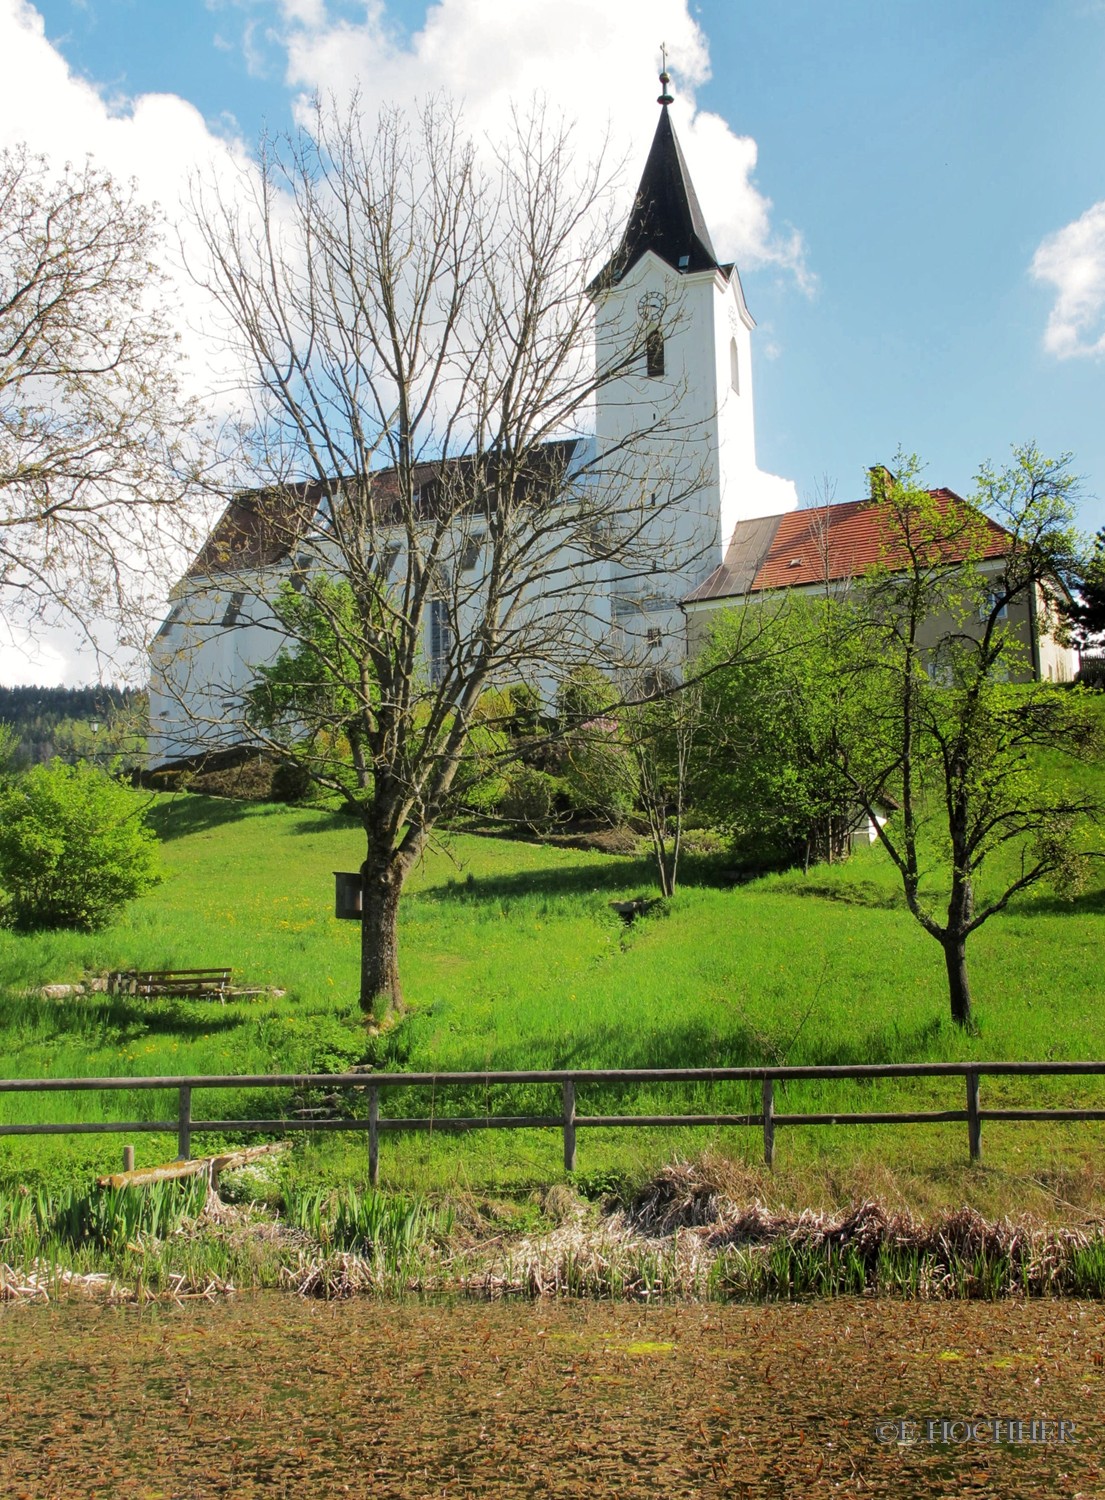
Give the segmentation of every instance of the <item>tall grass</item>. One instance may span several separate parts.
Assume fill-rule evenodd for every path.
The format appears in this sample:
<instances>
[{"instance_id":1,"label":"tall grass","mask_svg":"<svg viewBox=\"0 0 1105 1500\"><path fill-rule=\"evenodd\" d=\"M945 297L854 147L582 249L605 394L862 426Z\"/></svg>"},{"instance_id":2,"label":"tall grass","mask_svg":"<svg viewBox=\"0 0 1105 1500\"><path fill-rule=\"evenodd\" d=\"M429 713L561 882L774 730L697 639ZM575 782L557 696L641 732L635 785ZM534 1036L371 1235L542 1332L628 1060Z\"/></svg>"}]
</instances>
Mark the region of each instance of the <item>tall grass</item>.
<instances>
[{"instance_id":1,"label":"tall grass","mask_svg":"<svg viewBox=\"0 0 1105 1500\"><path fill-rule=\"evenodd\" d=\"M156 800L168 879L100 935L0 933L0 1052L7 1077L336 1071L366 1060L390 1069L457 1070L922 1061L966 1058L1105 1057L1099 929L1105 906L1105 874L1071 906L1038 891L973 936L969 951L981 1036L965 1037L949 1021L941 952L902 906L893 873L878 849L864 850L845 866L768 877L736 889L719 884L717 862L688 863L686 884L665 909L626 928L608 903L649 890L650 870L643 860L509 841L454 835L414 872L401 916L401 959L410 1016L384 1036L368 1037L357 1009L358 931L332 918L332 870L360 863L362 834L339 815L181 796ZM460 1162L472 1181L527 1183L558 1174L556 1138L483 1133L478 1140L387 1140L383 1163L406 1180L449 1181ZM79 996L47 1000L37 988L115 967L185 967L230 963L239 983L285 991L230 1003ZM779 1111L962 1107L959 1085L949 1080L787 1085L777 1092ZM137 1091L115 1095L0 1097L0 1120L173 1119L175 1096ZM581 1090L580 1112L745 1112L759 1108L754 1086ZM89 1139L0 1141L0 1177L56 1181L114 1165L115 1143ZM780 1136L780 1152L845 1162L895 1141L934 1162L966 1153L945 1128L890 1136L844 1130ZM416 1114L557 1112L554 1091L533 1087L385 1096L384 1111ZM678 1137L590 1131L581 1137L582 1165L624 1171L719 1140L716 1132ZM1095 1080L984 1080L984 1103L1101 1103ZM336 1182L363 1172L363 1144L339 1139L305 1146L297 1158L317 1181ZM194 1096L196 1115L218 1118L310 1106L319 1100L230 1092ZM985 1144L1035 1140L1036 1166L1080 1149L1070 1133L985 1127ZM143 1141L146 1161L175 1152L168 1136ZM725 1136L756 1152L754 1134ZM197 1134L197 1149L219 1144Z\"/></svg>"}]
</instances>

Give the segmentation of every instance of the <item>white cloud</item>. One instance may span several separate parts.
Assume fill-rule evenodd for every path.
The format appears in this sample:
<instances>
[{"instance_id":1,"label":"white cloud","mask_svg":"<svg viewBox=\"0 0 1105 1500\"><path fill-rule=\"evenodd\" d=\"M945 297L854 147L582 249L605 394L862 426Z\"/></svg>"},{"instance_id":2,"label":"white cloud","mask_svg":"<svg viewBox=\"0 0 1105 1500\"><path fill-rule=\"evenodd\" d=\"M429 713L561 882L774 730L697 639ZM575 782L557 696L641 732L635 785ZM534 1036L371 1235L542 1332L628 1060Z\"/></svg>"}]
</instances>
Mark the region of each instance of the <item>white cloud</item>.
<instances>
[{"instance_id":1,"label":"white cloud","mask_svg":"<svg viewBox=\"0 0 1105 1500\"><path fill-rule=\"evenodd\" d=\"M1034 277L1055 287L1056 295L1044 335L1044 347L1059 359L1105 356L1105 201L1099 201L1076 220L1045 238L1036 251L1031 268Z\"/></svg>"},{"instance_id":2,"label":"white cloud","mask_svg":"<svg viewBox=\"0 0 1105 1500\"><path fill-rule=\"evenodd\" d=\"M76 649L76 643L64 638L56 644L37 631L33 635L24 628L9 628L0 640L0 681L6 686L33 686L54 687L73 682L90 680L96 676L95 656Z\"/></svg>"},{"instance_id":3,"label":"white cloud","mask_svg":"<svg viewBox=\"0 0 1105 1500\"><path fill-rule=\"evenodd\" d=\"M282 0L290 87L344 98L362 82L370 100L405 105L440 90L460 98L471 130L500 140L513 104L544 94L578 124L575 140L600 144L609 133L612 160L628 162L619 211L626 213L656 120L656 74L660 39L666 39L675 95L674 122L719 255L749 267L772 264L790 269L807 290L811 285L801 236L792 230L780 233L772 224L771 202L754 183L757 142L737 133L717 114L696 109L695 89L711 77L707 41L683 0L515 0L440 0L428 10L422 31L398 41L382 0L367 0L362 21L332 18L322 0Z\"/></svg>"}]
</instances>

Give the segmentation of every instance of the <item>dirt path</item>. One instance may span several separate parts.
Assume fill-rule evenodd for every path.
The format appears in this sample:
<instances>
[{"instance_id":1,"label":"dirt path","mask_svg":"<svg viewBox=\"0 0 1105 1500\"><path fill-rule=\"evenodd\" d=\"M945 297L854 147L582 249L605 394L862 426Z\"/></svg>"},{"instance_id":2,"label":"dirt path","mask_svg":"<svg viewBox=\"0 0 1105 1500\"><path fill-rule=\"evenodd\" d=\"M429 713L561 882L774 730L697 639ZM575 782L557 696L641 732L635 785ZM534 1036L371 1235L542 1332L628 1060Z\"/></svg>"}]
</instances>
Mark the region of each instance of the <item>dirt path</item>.
<instances>
[{"instance_id":1,"label":"dirt path","mask_svg":"<svg viewBox=\"0 0 1105 1500\"><path fill-rule=\"evenodd\" d=\"M801 1305L644 1309L628 1306L314 1304L269 1294L217 1306L170 1308L11 1307L0 1312L0 1357L6 1413L0 1433L0 1495L47 1500L85 1496L199 1500L203 1497L565 1497L715 1497L929 1496L1105 1497L1105 1308L1069 1302L916 1304L849 1300ZM973 1431L965 1423L1017 1419L1023 1430Z\"/></svg>"}]
</instances>

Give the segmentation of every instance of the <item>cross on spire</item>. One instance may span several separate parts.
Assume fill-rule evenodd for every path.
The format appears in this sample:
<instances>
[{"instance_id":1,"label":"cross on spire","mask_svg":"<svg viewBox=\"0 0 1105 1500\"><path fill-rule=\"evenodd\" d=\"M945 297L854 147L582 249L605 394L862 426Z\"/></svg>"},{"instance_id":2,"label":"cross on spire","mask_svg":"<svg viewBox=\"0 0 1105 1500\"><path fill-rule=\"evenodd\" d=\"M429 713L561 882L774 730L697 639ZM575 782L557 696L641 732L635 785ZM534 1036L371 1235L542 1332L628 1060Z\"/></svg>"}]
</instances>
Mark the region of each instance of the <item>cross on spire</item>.
<instances>
[{"instance_id":1,"label":"cross on spire","mask_svg":"<svg viewBox=\"0 0 1105 1500\"><path fill-rule=\"evenodd\" d=\"M667 68L666 56L667 52L666 43L661 43L662 69L659 75L659 80L662 86L662 92L656 101L665 108L673 102L673 98L668 89L670 78Z\"/></svg>"}]
</instances>

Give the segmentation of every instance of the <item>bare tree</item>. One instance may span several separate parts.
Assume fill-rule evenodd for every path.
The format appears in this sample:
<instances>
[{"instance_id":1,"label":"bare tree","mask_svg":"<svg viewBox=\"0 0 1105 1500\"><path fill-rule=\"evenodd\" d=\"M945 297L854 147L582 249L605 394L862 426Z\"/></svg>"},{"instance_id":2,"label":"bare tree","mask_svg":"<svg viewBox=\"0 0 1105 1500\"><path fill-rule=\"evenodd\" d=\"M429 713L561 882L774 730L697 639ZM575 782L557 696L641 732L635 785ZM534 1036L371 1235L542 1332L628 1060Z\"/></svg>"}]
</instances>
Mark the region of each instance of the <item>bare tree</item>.
<instances>
[{"instance_id":1,"label":"bare tree","mask_svg":"<svg viewBox=\"0 0 1105 1500\"><path fill-rule=\"evenodd\" d=\"M137 611L150 575L172 536L181 539L179 502L190 481L184 439L197 412L182 396L176 373L178 357L165 315L156 302L163 280L154 263L159 235L156 214L90 162L52 175L45 160L20 148L0 153L0 599L9 618L62 617L90 632L97 618L129 621Z\"/></svg>"},{"instance_id":2,"label":"bare tree","mask_svg":"<svg viewBox=\"0 0 1105 1500\"><path fill-rule=\"evenodd\" d=\"M623 730L635 775L637 803L647 821L651 851L662 896L671 897L676 890L689 796L689 782L692 760L703 725L703 680L694 678L671 693L658 692L627 708L622 716ZM645 689L655 686L646 680Z\"/></svg>"},{"instance_id":3,"label":"bare tree","mask_svg":"<svg viewBox=\"0 0 1105 1500\"><path fill-rule=\"evenodd\" d=\"M496 730L478 708L487 687L522 682L545 690L582 662L616 672L647 638L610 620L609 594L647 595L653 576L672 571L676 510L702 480L661 408L639 432L600 452L590 437L596 395L605 383L640 363L659 312L651 312L602 368L591 354L595 255L610 241L602 210L609 188L600 165L577 170L569 133L541 116L517 120L485 170L450 106L434 100L413 121L392 110L369 122L356 102L345 112L319 107L310 130L264 153L259 190L246 211L219 197L199 205L214 272L209 281L254 372L253 492L237 498L205 550L165 647L166 675L188 701L190 732L205 718L211 744L245 737L301 764L318 784L338 790L364 823L361 1007L376 1016L402 1007L396 926L401 891L472 755L472 735ZM218 677L218 637L228 628L268 635L266 665L242 679L243 645Z\"/></svg>"}]
</instances>

